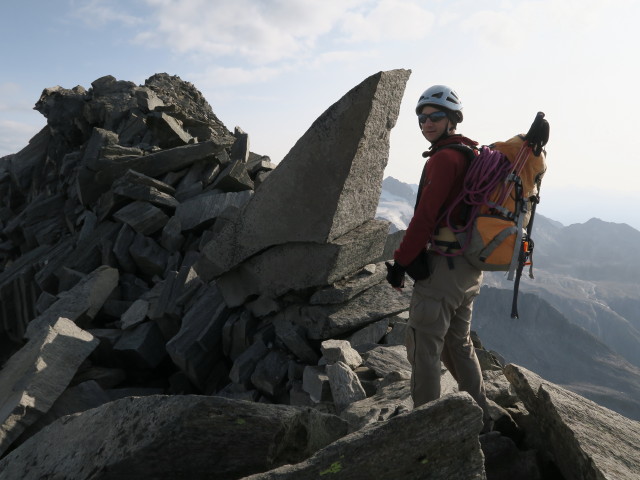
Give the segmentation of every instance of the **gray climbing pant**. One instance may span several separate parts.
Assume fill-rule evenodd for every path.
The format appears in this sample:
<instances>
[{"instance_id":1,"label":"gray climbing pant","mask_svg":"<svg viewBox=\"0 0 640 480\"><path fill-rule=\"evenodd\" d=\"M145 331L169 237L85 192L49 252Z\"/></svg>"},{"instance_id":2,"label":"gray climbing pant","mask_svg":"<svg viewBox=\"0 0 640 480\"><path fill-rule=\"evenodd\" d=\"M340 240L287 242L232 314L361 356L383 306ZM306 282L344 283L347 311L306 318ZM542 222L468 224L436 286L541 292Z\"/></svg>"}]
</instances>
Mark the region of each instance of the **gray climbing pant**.
<instances>
[{"instance_id":1,"label":"gray climbing pant","mask_svg":"<svg viewBox=\"0 0 640 480\"><path fill-rule=\"evenodd\" d=\"M408 359L412 366L411 389L415 408L440 397L441 359L458 383L460 390L468 392L483 410L485 421L489 416L482 373L470 335L473 299L479 294L482 281L482 272L472 266L462 257L444 257L434 252L429 252L431 276L426 279L415 282L410 306L408 326L405 341Z\"/></svg>"}]
</instances>

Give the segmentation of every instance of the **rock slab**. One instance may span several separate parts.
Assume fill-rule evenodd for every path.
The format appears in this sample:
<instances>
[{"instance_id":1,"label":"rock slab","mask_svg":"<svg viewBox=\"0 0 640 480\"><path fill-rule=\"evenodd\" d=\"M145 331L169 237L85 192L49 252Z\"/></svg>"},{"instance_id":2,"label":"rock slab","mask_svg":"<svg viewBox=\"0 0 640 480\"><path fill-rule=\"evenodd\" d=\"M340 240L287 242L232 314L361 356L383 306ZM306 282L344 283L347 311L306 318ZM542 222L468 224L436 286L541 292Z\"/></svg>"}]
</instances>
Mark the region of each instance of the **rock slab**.
<instances>
[{"instance_id":1,"label":"rock slab","mask_svg":"<svg viewBox=\"0 0 640 480\"><path fill-rule=\"evenodd\" d=\"M396 479L411 480L449 480L454 479L477 480L486 479L478 434L482 426L482 412L467 393L456 393L426 404L407 414L399 415L387 421L366 427L334 442L305 461L295 465L288 465L260 474L250 476L243 480L277 480L310 478L330 478L334 480Z\"/></svg>"},{"instance_id":2,"label":"rock slab","mask_svg":"<svg viewBox=\"0 0 640 480\"><path fill-rule=\"evenodd\" d=\"M79 328L69 319L59 318L56 322L36 332L22 349L12 356L0 371L0 448L0 455L6 451L25 429L35 422L50 409L55 401L66 389L80 365L99 343L91 334Z\"/></svg>"},{"instance_id":3,"label":"rock slab","mask_svg":"<svg viewBox=\"0 0 640 480\"><path fill-rule=\"evenodd\" d=\"M548 441L548 447L564 477L569 480L595 480L605 479L630 480L640 478L640 422L629 419L576 394L543 379L529 370L513 364L505 366L505 374L528 409L536 420L543 434Z\"/></svg>"},{"instance_id":4,"label":"rock slab","mask_svg":"<svg viewBox=\"0 0 640 480\"><path fill-rule=\"evenodd\" d=\"M286 464L301 461L346 433L346 423L337 417L320 413L314 410L280 405L268 405L224 398L192 395L182 396L155 395L144 397L127 397L77 415L65 417L51 424L0 461L0 479L82 478L101 479L140 478L169 479L210 479L231 480Z\"/></svg>"},{"instance_id":5,"label":"rock slab","mask_svg":"<svg viewBox=\"0 0 640 480\"><path fill-rule=\"evenodd\" d=\"M374 217L380 195L383 172L388 160L390 131L396 123L402 98L410 70L392 70L372 75L350 91L321 115L298 141L256 192L236 221L229 224L204 248L204 252L213 264L213 271L216 276L228 270L250 256L271 246L294 242L326 243L338 238ZM309 170L310 163L316 167Z\"/></svg>"}]
</instances>

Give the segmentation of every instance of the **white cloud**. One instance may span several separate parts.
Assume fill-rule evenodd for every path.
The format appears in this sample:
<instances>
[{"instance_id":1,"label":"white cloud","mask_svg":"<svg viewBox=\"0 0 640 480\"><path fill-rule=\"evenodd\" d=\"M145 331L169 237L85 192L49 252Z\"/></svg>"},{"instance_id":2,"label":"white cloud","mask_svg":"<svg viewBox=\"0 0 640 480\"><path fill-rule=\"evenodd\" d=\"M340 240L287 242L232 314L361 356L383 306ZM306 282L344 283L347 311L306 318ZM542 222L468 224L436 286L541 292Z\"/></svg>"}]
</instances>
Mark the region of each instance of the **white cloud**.
<instances>
[{"instance_id":1,"label":"white cloud","mask_svg":"<svg viewBox=\"0 0 640 480\"><path fill-rule=\"evenodd\" d=\"M521 25L521 19L518 19L512 12L504 11L491 11L485 10L474 13L460 23L461 29L474 35L487 46L503 47L515 50L521 46L524 38L526 38L528 27L527 25Z\"/></svg>"},{"instance_id":2,"label":"white cloud","mask_svg":"<svg viewBox=\"0 0 640 480\"><path fill-rule=\"evenodd\" d=\"M202 73L193 73L190 77L194 83L211 88L218 86L235 86L265 82L277 77L282 73L282 70L275 68L263 67L253 68L231 67L213 67Z\"/></svg>"},{"instance_id":3,"label":"white cloud","mask_svg":"<svg viewBox=\"0 0 640 480\"><path fill-rule=\"evenodd\" d=\"M343 64L344 65L363 60L362 59L376 57L377 52L369 49L365 51L347 50L337 50L320 53L312 58L307 65L311 68L318 69L325 68L329 65Z\"/></svg>"},{"instance_id":4,"label":"white cloud","mask_svg":"<svg viewBox=\"0 0 640 480\"><path fill-rule=\"evenodd\" d=\"M563 35L569 31L574 38L598 29L611 11L611 5L599 0L565 0L561 2L554 0L536 0L529 1L501 2L492 9L471 10L469 14L456 15L451 9L438 20L452 26L458 21L462 31L470 33L485 46L501 48L511 50L517 50L525 44L537 40L542 44L552 36ZM631 4L630 0L619 0L618 6Z\"/></svg>"},{"instance_id":5,"label":"white cloud","mask_svg":"<svg viewBox=\"0 0 640 480\"><path fill-rule=\"evenodd\" d=\"M415 39L425 37L434 21L434 16L420 6L419 2L408 0L325 0L321 2L314 0L239 0L217 4L214 9L207 0L146 0L152 20L153 29L140 32L136 38L136 42L168 47L179 54L221 57L239 63L246 61L255 65L263 65L286 61L308 59L324 53L323 49L331 49L331 43L385 41ZM320 40L327 40L327 46L319 48Z\"/></svg>"},{"instance_id":6,"label":"white cloud","mask_svg":"<svg viewBox=\"0 0 640 480\"><path fill-rule=\"evenodd\" d=\"M126 13L124 8L116 2L108 0L71 0L70 16L88 26L94 28L102 27L111 23L116 23L126 26L134 26L143 23L145 18L131 14ZM127 1L127 6L132 5Z\"/></svg>"},{"instance_id":7,"label":"white cloud","mask_svg":"<svg viewBox=\"0 0 640 480\"><path fill-rule=\"evenodd\" d=\"M137 40L141 42L154 42L159 46L167 46L180 53L231 57L235 56L254 64L267 64L306 55L314 48L319 37L330 32L349 6L360 4L364 0L327 0L322 2L285 0L267 0L263 1L239 0L217 4L214 9L206 0L147 0L153 20L154 28L138 35Z\"/></svg>"},{"instance_id":8,"label":"white cloud","mask_svg":"<svg viewBox=\"0 0 640 480\"><path fill-rule=\"evenodd\" d=\"M346 36L346 40L353 42L377 42L381 41L388 42L396 40L416 40L424 37L428 34L435 22L435 15L421 7L417 2L399 0L381 0L369 11L360 11L346 12L341 24L341 30Z\"/></svg>"}]
</instances>

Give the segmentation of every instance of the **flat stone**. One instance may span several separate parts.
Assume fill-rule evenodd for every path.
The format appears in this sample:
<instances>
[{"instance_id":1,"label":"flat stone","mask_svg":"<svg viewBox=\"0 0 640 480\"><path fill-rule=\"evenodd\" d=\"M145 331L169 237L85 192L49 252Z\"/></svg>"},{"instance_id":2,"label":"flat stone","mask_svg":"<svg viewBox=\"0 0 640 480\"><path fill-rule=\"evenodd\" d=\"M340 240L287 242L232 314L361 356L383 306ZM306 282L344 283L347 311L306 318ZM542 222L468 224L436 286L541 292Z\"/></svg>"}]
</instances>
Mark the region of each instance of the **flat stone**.
<instances>
[{"instance_id":1,"label":"flat stone","mask_svg":"<svg viewBox=\"0 0 640 480\"><path fill-rule=\"evenodd\" d=\"M180 204L176 210L176 216L180 223L181 229L183 231L189 230L200 227L204 228L211 225L220 214L229 206L240 207L246 203L252 197L252 192L248 190L247 191L223 193L224 192L206 192L189 199Z\"/></svg>"},{"instance_id":2,"label":"flat stone","mask_svg":"<svg viewBox=\"0 0 640 480\"><path fill-rule=\"evenodd\" d=\"M169 218L161 209L149 203L140 201L134 201L119 210L114 214L114 218L131 226L136 232L144 235L148 235L154 233L163 228Z\"/></svg>"},{"instance_id":3,"label":"flat stone","mask_svg":"<svg viewBox=\"0 0 640 480\"><path fill-rule=\"evenodd\" d=\"M327 365L326 369L333 400L337 410L339 412L352 403L363 399L367 396L357 376L350 367L345 363L338 361L339 362Z\"/></svg>"},{"instance_id":4,"label":"flat stone","mask_svg":"<svg viewBox=\"0 0 640 480\"><path fill-rule=\"evenodd\" d=\"M355 346L363 344L374 343L380 343L381 340L387 332L389 326L389 322L388 318L385 318L368 325L351 335L348 340L350 344Z\"/></svg>"},{"instance_id":5,"label":"flat stone","mask_svg":"<svg viewBox=\"0 0 640 480\"><path fill-rule=\"evenodd\" d=\"M406 329L408 324L405 320L405 322L395 322L392 327L390 331L384 336L382 343L388 345L405 345Z\"/></svg>"},{"instance_id":6,"label":"flat stone","mask_svg":"<svg viewBox=\"0 0 640 480\"><path fill-rule=\"evenodd\" d=\"M342 362L349 366L349 368L354 369L362 364L362 359L359 353L351 347L350 341L333 339L323 341L321 345L321 350L325 359L329 365L335 363Z\"/></svg>"},{"instance_id":7,"label":"flat stone","mask_svg":"<svg viewBox=\"0 0 640 480\"><path fill-rule=\"evenodd\" d=\"M99 342L92 335L76 326L70 319L59 318L49 324L43 324L36 330L32 330L28 343L10 358L0 371L0 412L2 412L0 430L0 455L4 453L26 428L35 422L48 411L56 400L68 386L80 365L97 346Z\"/></svg>"},{"instance_id":8,"label":"flat stone","mask_svg":"<svg viewBox=\"0 0 640 480\"><path fill-rule=\"evenodd\" d=\"M82 316L94 318L118 284L119 276L118 270L107 266L101 266L86 276L71 289L58 295L58 300L28 325L26 335L29 339L47 324L53 324L61 317L76 321Z\"/></svg>"},{"instance_id":9,"label":"flat stone","mask_svg":"<svg viewBox=\"0 0 640 480\"><path fill-rule=\"evenodd\" d=\"M359 430L337 440L304 461L294 465L288 465L266 472L252 475L243 480L287 480L328 477L333 479L346 480L388 478L392 479L415 480L429 479L434 480L466 479L471 480L482 480L486 478L484 470L484 459L477 436L482 426L481 411L467 393L458 393L426 404L406 414L397 415L390 419Z\"/></svg>"},{"instance_id":10,"label":"flat stone","mask_svg":"<svg viewBox=\"0 0 640 480\"><path fill-rule=\"evenodd\" d=\"M147 317L147 314L149 310L149 302L143 299L139 299L134 302L131 305L122 315L120 319L120 328L124 330L132 328L144 322Z\"/></svg>"},{"instance_id":11,"label":"flat stone","mask_svg":"<svg viewBox=\"0 0 640 480\"><path fill-rule=\"evenodd\" d=\"M492 370L482 371L487 398L488 397L503 408L507 408L516 404L519 400L512 385L501 371Z\"/></svg>"},{"instance_id":12,"label":"flat stone","mask_svg":"<svg viewBox=\"0 0 640 480\"><path fill-rule=\"evenodd\" d=\"M215 286L206 286L199 294L193 305L185 314L178 332L166 345L166 349L173 361L188 377L197 386L203 389L206 385L208 377L215 364L223 356L222 329L231 314Z\"/></svg>"},{"instance_id":13,"label":"flat stone","mask_svg":"<svg viewBox=\"0 0 640 480\"><path fill-rule=\"evenodd\" d=\"M385 346L381 345L370 350L363 355L364 359L364 365L374 370L379 377L383 378L393 372L406 372L410 374L411 370L411 366L407 358L406 347L402 346Z\"/></svg>"},{"instance_id":14,"label":"flat stone","mask_svg":"<svg viewBox=\"0 0 640 480\"><path fill-rule=\"evenodd\" d=\"M164 149L168 149L189 144L193 141L193 137L184 130L179 122L173 117L163 112L152 112L147 118L147 122L156 137L159 140L158 145Z\"/></svg>"},{"instance_id":15,"label":"flat stone","mask_svg":"<svg viewBox=\"0 0 640 480\"><path fill-rule=\"evenodd\" d=\"M236 160L227 166L216 178L210 187L227 192L240 192L254 189L254 184L247 171L245 162L241 160Z\"/></svg>"},{"instance_id":16,"label":"flat stone","mask_svg":"<svg viewBox=\"0 0 640 480\"><path fill-rule=\"evenodd\" d=\"M197 479L214 474L217 478L240 478L285 464L298 463L346 433L346 422L334 416L307 409L234 400L213 396L179 395L171 396L154 395L123 398L80 414L58 420L0 461L0 479L74 478L78 479L135 478L150 478L165 480L182 478Z\"/></svg>"},{"instance_id":17,"label":"flat stone","mask_svg":"<svg viewBox=\"0 0 640 480\"><path fill-rule=\"evenodd\" d=\"M346 302L358 294L385 279L386 275L386 269L383 263L378 264L368 264L355 274L344 279L339 280L328 287L316 291L311 297L309 301L310 304L333 304Z\"/></svg>"},{"instance_id":18,"label":"flat stone","mask_svg":"<svg viewBox=\"0 0 640 480\"><path fill-rule=\"evenodd\" d=\"M505 368L504 373L529 411L534 417L541 430L547 432L545 436L548 450L564 477L569 480L610 478L623 479L635 478L640 470L640 422L627 418L546 380L525 368L509 363Z\"/></svg>"},{"instance_id":19,"label":"flat stone","mask_svg":"<svg viewBox=\"0 0 640 480\"><path fill-rule=\"evenodd\" d=\"M398 292L390 287L386 281L370 288L345 304L333 305L309 305L289 307L281 313L291 322L304 328L311 339L326 339L356 331L369 324L388 316L396 314L408 309L412 291L411 284L408 279L406 285L402 292Z\"/></svg>"},{"instance_id":20,"label":"flat stone","mask_svg":"<svg viewBox=\"0 0 640 480\"><path fill-rule=\"evenodd\" d=\"M247 163L247 169L249 173L252 178L261 173L266 173L270 172L275 169L277 165L271 161L269 157L265 156L259 156L254 159L249 159Z\"/></svg>"},{"instance_id":21,"label":"flat stone","mask_svg":"<svg viewBox=\"0 0 640 480\"><path fill-rule=\"evenodd\" d=\"M331 389L328 375L324 366L312 366L310 365L305 367L303 374L303 378L302 389L309 394L312 401L316 403L332 401Z\"/></svg>"},{"instance_id":22,"label":"flat stone","mask_svg":"<svg viewBox=\"0 0 640 480\"><path fill-rule=\"evenodd\" d=\"M154 185L142 184L138 183L128 184L123 182L123 183L114 186L112 190L113 194L133 200L147 202L155 206L162 207L173 210L179 205L179 202L171 195L160 190Z\"/></svg>"},{"instance_id":23,"label":"flat stone","mask_svg":"<svg viewBox=\"0 0 640 480\"><path fill-rule=\"evenodd\" d=\"M306 363L315 365L318 361L319 357L316 351L310 344L306 336L304 331L301 327L294 325L287 319L285 314L277 314L272 320L275 330L276 335L289 350L296 355L297 358Z\"/></svg>"},{"instance_id":24,"label":"flat stone","mask_svg":"<svg viewBox=\"0 0 640 480\"><path fill-rule=\"evenodd\" d=\"M131 169L148 176L157 178L169 172L179 170L220 152L224 147L212 141L203 142L177 147L142 156L137 156L108 158L102 157L97 153L91 158L83 158L81 169L78 175L80 196L83 204L87 205L96 201L100 195L109 189L114 181ZM99 152L105 141L97 138L95 149Z\"/></svg>"},{"instance_id":25,"label":"flat stone","mask_svg":"<svg viewBox=\"0 0 640 480\"><path fill-rule=\"evenodd\" d=\"M408 412L413 409L413 401L411 395L410 383L407 379L399 382L395 382L380 389L379 392L368 398L352 403L340 412L340 417L348 422L350 432L356 431L368 425L375 424L381 421L385 421L399 414Z\"/></svg>"},{"instance_id":26,"label":"flat stone","mask_svg":"<svg viewBox=\"0 0 640 480\"><path fill-rule=\"evenodd\" d=\"M311 243L296 243L272 247L244 262L239 266L218 278L218 282L228 306L239 306L252 296L263 295L276 298L292 290L297 290L330 284L369 263L371 259L378 256L388 229L388 222L372 220L358 227L343 236L328 243L321 244Z\"/></svg>"}]
</instances>

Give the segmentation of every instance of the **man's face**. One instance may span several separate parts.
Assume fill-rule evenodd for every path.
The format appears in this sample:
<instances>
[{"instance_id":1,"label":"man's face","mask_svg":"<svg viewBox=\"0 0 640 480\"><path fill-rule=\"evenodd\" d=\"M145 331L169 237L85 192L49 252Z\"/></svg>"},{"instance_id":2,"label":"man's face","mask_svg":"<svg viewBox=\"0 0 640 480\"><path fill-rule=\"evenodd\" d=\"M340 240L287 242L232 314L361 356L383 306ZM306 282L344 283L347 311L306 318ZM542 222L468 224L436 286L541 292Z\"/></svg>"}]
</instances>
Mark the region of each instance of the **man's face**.
<instances>
[{"instance_id":1,"label":"man's face","mask_svg":"<svg viewBox=\"0 0 640 480\"><path fill-rule=\"evenodd\" d=\"M419 124L423 135L430 143L432 143L441 137L444 132L449 128L449 119L445 117L445 118L434 122L432 119L428 119L423 123ZM429 105L425 105L420 113L428 115L439 111L438 109Z\"/></svg>"}]
</instances>

